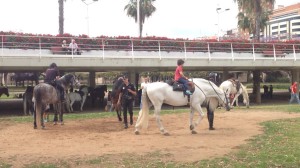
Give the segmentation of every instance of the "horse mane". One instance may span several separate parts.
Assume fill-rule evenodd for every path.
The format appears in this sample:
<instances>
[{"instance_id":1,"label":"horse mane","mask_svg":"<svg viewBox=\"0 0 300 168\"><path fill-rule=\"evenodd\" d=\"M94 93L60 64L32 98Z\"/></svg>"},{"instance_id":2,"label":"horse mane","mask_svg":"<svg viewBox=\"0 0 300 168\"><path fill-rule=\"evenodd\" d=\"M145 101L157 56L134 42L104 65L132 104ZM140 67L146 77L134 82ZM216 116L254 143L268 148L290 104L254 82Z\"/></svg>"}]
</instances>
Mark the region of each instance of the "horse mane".
<instances>
[{"instance_id":1,"label":"horse mane","mask_svg":"<svg viewBox=\"0 0 300 168\"><path fill-rule=\"evenodd\" d=\"M117 93L117 91L118 93L121 88L123 84L123 78L121 77L117 79L114 83L112 87L111 97L115 97Z\"/></svg>"},{"instance_id":2,"label":"horse mane","mask_svg":"<svg viewBox=\"0 0 300 168\"><path fill-rule=\"evenodd\" d=\"M69 73L70 74L67 74L61 77L64 78L65 78L67 82L68 81L70 81L73 77L74 79L74 75Z\"/></svg>"}]
</instances>

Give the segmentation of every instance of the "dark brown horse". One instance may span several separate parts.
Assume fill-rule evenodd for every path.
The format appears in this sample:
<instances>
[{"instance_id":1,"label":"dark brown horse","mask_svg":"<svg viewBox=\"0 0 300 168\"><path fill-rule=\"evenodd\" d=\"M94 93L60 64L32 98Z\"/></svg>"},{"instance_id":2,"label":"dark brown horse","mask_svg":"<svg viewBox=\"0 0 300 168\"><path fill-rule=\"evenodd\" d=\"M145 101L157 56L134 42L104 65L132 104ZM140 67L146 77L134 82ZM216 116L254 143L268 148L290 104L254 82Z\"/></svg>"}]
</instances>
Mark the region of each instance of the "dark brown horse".
<instances>
[{"instance_id":1,"label":"dark brown horse","mask_svg":"<svg viewBox=\"0 0 300 168\"><path fill-rule=\"evenodd\" d=\"M114 82L110 96L111 101L112 105L112 109L116 110L118 117L119 121L122 121L122 116L121 105L119 105L117 104L119 97L119 93L120 95L123 84L123 78L121 77L119 78Z\"/></svg>"},{"instance_id":2,"label":"dark brown horse","mask_svg":"<svg viewBox=\"0 0 300 168\"><path fill-rule=\"evenodd\" d=\"M34 116L34 127L36 130L37 126L41 126L43 128L45 127L44 122L41 116L45 113L45 108L46 110L47 105L52 104L55 106L55 116L54 121L56 125L58 118L57 116L59 112L59 118L62 125L63 123L63 115L64 105L65 104L60 101L60 92L53 86L49 84L44 83L40 83L34 87L33 94L33 100L35 109ZM65 90L65 91L70 87L72 87L76 85L79 85L78 79L72 74L67 74L56 80L56 83L60 84Z\"/></svg>"}]
</instances>

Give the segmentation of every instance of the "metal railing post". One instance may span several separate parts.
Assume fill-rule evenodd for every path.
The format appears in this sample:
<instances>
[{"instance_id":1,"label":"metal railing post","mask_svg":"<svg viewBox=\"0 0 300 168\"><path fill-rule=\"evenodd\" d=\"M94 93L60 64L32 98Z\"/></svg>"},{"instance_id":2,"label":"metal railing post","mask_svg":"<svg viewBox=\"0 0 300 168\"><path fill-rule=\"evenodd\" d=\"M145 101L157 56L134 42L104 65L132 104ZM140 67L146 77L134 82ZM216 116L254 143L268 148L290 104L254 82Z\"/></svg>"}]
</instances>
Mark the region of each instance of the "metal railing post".
<instances>
[{"instance_id":1,"label":"metal railing post","mask_svg":"<svg viewBox=\"0 0 300 168\"><path fill-rule=\"evenodd\" d=\"M209 43L207 43L208 45L208 54L209 62L211 60L210 47Z\"/></svg>"},{"instance_id":2,"label":"metal railing post","mask_svg":"<svg viewBox=\"0 0 300 168\"><path fill-rule=\"evenodd\" d=\"M104 56L105 52L104 54L104 50L105 46L104 48L105 42L104 44L104 39L102 39L102 58L104 61Z\"/></svg>"},{"instance_id":3,"label":"metal railing post","mask_svg":"<svg viewBox=\"0 0 300 168\"><path fill-rule=\"evenodd\" d=\"M276 61L276 55L275 44L273 44L273 51L274 57L274 61Z\"/></svg>"},{"instance_id":4,"label":"metal railing post","mask_svg":"<svg viewBox=\"0 0 300 168\"><path fill-rule=\"evenodd\" d=\"M293 48L294 60L295 62L297 60L296 55L295 49L295 45L293 43Z\"/></svg>"},{"instance_id":5,"label":"metal railing post","mask_svg":"<svg viewBox=\"0 0 300 168\"><path fill-rule=\"evenodd\" d=\"M159 46L159 57L161 61L162 59L161 54L161 50L160 41L158 41L158 46L159 44L158 48Z\"/></svg>"},{"instance_id":6,"label":"metal railing post","mask_svg":"<svg viewBox=\"0 0 300 168\"><path fill-rule=\"evenodd\" d=\"M39 36L39 54L41 60L41 38Z\"/></svg>"},{"instance_id":7,"label":"metal railing post","mask_svg":"<svg viewBox=\"0 0 300 168\"><path fill-rule=\"evenodd\" d=\"M1 54L3 58L4 47L3 42L4 44L4 38L2 34L2 43L1 48L2 46L1 53Z\"/></svg>"},{"instance_id":8,"label":"metal railing post","mask_svg":"<svg viewBox=\"0 0 300 168\"><path fill-rule=\"evenodd\" d=\"M184 42L184 55L185 53L184 57L185 55L185 61L187 59L186 50L186 42Z\"/></svg>"},{"instance_id":9,"label":"metal railing post","mask_svg":"<svg viewBox=\"0 0 300 168\"><path fill-rule=\"evenodd\" d=\"M132 60L134 60L134 51L133 40L131 39L132 52Z\"/></svg>"},{"instance_id":10,"label":"metal railing post","mask_svg":"<svg viewBox=\"0 0 300 168\"><path fill-rule=\"evenodd\" d=\"M254 43L252 43L252 48L253 52L252 50L253 54L253 60L255 61L256 60L255 53Z\"/></svg>"},{"instance_id":11,"label":"metal railing post","mask_svg":"<svg viewBox=\"0 0 300 168\"><path fill-rule=\"evenodd\" d=\"M232 61L234 61L233 46L231 42L231 49Z\"/></svg>"}]
</instances>

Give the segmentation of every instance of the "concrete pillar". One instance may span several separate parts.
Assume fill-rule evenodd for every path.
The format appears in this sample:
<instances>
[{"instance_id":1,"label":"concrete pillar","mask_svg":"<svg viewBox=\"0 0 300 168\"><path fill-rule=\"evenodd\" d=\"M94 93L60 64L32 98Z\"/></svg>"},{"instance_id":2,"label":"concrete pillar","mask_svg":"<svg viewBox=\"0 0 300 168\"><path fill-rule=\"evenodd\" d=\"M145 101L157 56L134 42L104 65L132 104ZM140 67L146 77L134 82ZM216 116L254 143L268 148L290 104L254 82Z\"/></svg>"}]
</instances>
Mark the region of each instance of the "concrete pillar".
<instances>
[{"instance_id":1,"label":"concrete pillar","mask_svg":"<svg viewBox=\"0 0 300 168\"><path fill-rule=\"evenodd\" d=\"M88 82L89 86L93 87L94 89L96 85L95 78L95 72L93 71L94 72L89 72L89 77Z\"/></svg>"},{"instance_id":2,"label":"concrete pillar","mask_svg":"<svg viewBox=\"0 0 300 168\"><path fill-rule=\"evenodd\" d=\"M223 71L222 77L222 81L226 81L228 78L229 72L227 71Z\"/></svg>"},{"instance_id":3,"label":"concrete pillar","mask_svg":"<svg viewBox=\"0 0 300 168\"><path fill-rule=\"evenodd\" d=\"M292 70L292 82L298 81L297 82L299 83L300 82L299 79L299 70Z\"/></svg>"},{"instance_id":4,"label":"concrete pillar","mask_svg":"<svg viewBox=\"0 0 300 168\"><path fill-rule=\"evenodd\" d=\"M138 91L139 85L138 81L139 83L139 73L138 73L135 71L130 71L128 74L130 83L132 83L135 87L137 93ZM138 96L135 97L134 106L139 106L137 99L138 99Z\"/></svg>"},{"instance_id":5,"label":"concrete pillar","mask_svg":"<svg viewBox=\"0 0 300 168\"><path fill-rule=\"evenodd\" d=\"M261 100L260 85L260 72L259 70L255 70L254 72L253 70L253 93L255 96L255 102L259 104L261 104Z\"/></svg>"}]
</instances>

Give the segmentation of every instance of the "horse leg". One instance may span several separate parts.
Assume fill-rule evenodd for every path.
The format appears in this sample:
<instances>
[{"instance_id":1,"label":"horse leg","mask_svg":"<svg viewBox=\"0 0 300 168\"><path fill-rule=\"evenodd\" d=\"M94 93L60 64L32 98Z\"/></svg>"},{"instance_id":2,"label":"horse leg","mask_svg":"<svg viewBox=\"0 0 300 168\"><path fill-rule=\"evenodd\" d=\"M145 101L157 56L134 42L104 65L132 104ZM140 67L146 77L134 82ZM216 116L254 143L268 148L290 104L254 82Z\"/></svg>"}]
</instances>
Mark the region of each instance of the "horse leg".
<instances>
[{"instance_id":1,"label":"horse leg","mask_svg":"<svg viewBox=\"0 0 300 168\"><path fill-rule=\"evenodd\" d=\"M155 110L154 111L156 119L157 124L160 130L161 134L168 136L170 135L164 128L161 121L160 117L161 105L155 105L154 108Z\"/></svg>"},{"instance_id":2,"label":"horse leg","mask_svg":"<svg viewBox=\"0 0 300 168\"><path fill-rule=\"evenodd\" d=\"M70 109L72 113L73 111L73 107L72 107L75 101L71 101L70 105Z\"/></svg>"},{"instance_id":3,"label":"horse leg","mask_svg":"<svg viewBox=\"0 0 300 168\"><path fill-rule=\"evenodd\" d=\"M33 113L34 119L34 121L33 126L34 124L34 129L37 129L36 114L36 110L34 110Z\"/></svg>"},{"instance_id":4,"label":"horse leg","mask_svg":"<svg viewBox=\"0 0 300 168\"><path fill-rule=\"evenodd\" d=\"M235 102L237 107L239 107L238 102L238 98L239 94L235 94L235 96L231 104L232 108L234 106L234 102Z\"/></svg>"},{"instance_id":5,"label":"horse leg","mask_svg":"<svg viewBox=\"0 0 300 168\"><path fill-rule=\"evenodd\" d=\"M197 132L193 129L195 129L195 127L193 123L194 111L195 110L191 109L190 116L190 122L189 120L190 125L190 129L192 134L196 134Z\"/></svg>"},{"instance_id":6,"label":"horse leg","mask_svg":"<svg viewBox=\"0 0 300 168\"><path fill-rule=\"evenodd\" d=\"M54 114L53 125L57 125L58 119L58 105L57 104L53 104L54 112Z\"/></svg>"},{"instance_id":7,"label":"horse leg","mask_svg":"<svg viewBox=\"0 0 300 168\"><path fill-rule=\"evenodd\" d=\"M190 127L191 131L192 134L196 134L197 133L194 129L197 125L199 125L201 121L203 118L204 114L202 110L201 106L198 102L197 104L193 105L191 110L192 110L191 114L192 116L190 116L190 125L191 123ZM193 127L193 115L194 111L193 113L194 110L198 112L199 116L198 120L195 122L195 126ZM193 129L191 129L192 127Z\"/></svg>"},{"instance_id":8,"label":"horse leg","mask_svg":"<svg viewBox=\"0 0 300 168\"><path fill-rule=\"evenodd\" d=\"M64 107L65 103L60 103L60 109L59 107L60 111L59 116L61 125L64 125L63 119Z\"/></svg>"}]
</instances>

